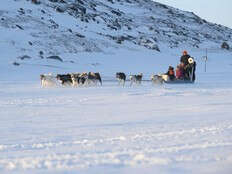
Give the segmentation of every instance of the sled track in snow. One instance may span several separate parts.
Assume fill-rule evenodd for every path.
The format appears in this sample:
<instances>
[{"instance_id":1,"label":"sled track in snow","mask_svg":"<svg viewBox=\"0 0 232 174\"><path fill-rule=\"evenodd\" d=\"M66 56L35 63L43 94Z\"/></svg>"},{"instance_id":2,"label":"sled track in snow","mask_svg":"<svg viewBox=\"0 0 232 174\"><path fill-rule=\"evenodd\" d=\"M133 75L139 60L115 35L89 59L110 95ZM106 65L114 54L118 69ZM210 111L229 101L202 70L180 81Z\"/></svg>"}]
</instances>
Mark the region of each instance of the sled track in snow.
<instances>
[{"instance_id":1,"label":"sled track in snow","mask_svg":"<svg viewBox=\"0 0 232 174\"><path fill-rule=\"evenodd\" d=\"M230 160L220 155L220 152L214 152L214 154L198 156L194 154L197 151L210 151L214 149L222 148L226 151L232 148L232 139L216 139L209 141L203 139L199 142L190 141L187 137L192 137L192 139L200 139L206 136L211 137L219 135L223 132L231 133L232 129L232 123L225 122L224 124L199 127L188 129L168 131L166 132L154 132L151 130L145 133L137 132L130 132L124 135L113 137L106 137L94 139L87 139L68 141L46 142L27 144L0 145L0 153L6 152L11 153L15 153L19 152L27 154L26 156L11 158L0 158L0 169L6 170L47 169L82 169L100 165L125 166L135 166L140 164L147 165L168 165L180 162L196 162L219 161L217 160L225 161ZM75 150L72 152L62 153L58 152L62 149L68 149L71 148ZM109 146L111 147L109 151L102 151L101 147ZM175 142L183 142L181 143L167 143L175 138ZM29 155L34 151L38 155ZM191 151L185 155L184 151ZM154 144L154 142L161 142L159 143Z\"/></svg>"}]
</instances>

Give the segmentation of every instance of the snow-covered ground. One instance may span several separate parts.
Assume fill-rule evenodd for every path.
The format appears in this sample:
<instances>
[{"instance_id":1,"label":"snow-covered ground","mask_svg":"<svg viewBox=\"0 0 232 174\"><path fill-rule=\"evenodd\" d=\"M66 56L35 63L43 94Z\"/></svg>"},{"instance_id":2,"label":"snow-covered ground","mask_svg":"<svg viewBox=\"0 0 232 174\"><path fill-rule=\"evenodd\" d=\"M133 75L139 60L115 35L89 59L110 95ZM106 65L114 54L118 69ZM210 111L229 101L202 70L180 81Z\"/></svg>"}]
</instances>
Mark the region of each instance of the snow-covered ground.
<instances>
[{"instance_id":1,"label":"snow-covered ground","mask_svg":"<svg viewBox=\"0 0 232 174\"><path fill-rule=\"evenodd\" d=\"M156 73L165 71L169 64L176 65L179 59L179 50L172 50L166 53L155 53L143 50L125 51L121 50L114 54L104 55L93 57L85 55L85 61L97 61L101 64L90 70L100 70L103 77L103 86L92 87L68 88L61 87L51 88L40 88L39 73L47 71L56 73L63 70L50 68L41 70L39 66L32 66L26 65L15 67L11 64L2 66L1 73L5 74L9 73L9 79L3 78L0 83L0 173L23 173L27 174L36 173L50 174L55 173L160 173L175 173L230 174L232 170L232 99L232 82L231 78L232 68L231 52L209 53L209 60L207 64L207 73L204 72L204 63L201 58L205 53L198 50L191 50L191 54L197 59L197 79L195 84L154 86L148 81L144 81L141 86L130 86L128 81L125 87L118 86L116 81L105 81L114 78L114 73L120 68L127 73L143 72L147 80L152 72ZM89 64L80 60L81 68L89 69ZM134 58L123 59L122 54ZM74 67L65 71L74 71Z\"/></svg>"},{"instance_id":2,"label":"snow-covered ground","mask_svg":"<svg viewBox=\"0 0 232 174\"><path fill-rule=\"evenodd\" d=\"M80 17L73 18L74 10L70 16L67 12L59 13L51 6L62 5L43 0L41 5L35 5L27 1L20 0L15 1L5 0L0 7L0 103L0 174L65 174L69 173L98 174L117 174L121 173L148 174L158 173L163 174L231 174L232 154L232 56L231 51L219 50L221 41L227 40L231 44L230 29L203 21L193 14L153 3L154 9L150 7L151 3L147 1L140 10L141 1L135 1L131 4L116 2L95 1L97 12L106 12L97 17L98 25L94 21L82 22ZM153 86L149 80L151 75L166 72L169 65L177 66L181 53L186 48L197 63L196 80L195 84L188 84ZM100 72L103 80L103 86L74 88L66 87L41 88L39 75L43 73L53 73L90 72ZM141 86L130 86L128 80L125 87L119 86L115 80L115 73L123 71L128 75L142 72L145 78ZM121 14L125 20L120 23L122 29L112 30L107 24L112 23L111 19L118 19L118 15L109 13L110 7L129 14ZM154 43L159 45L161 52L146 48L141 42L154 36L159 38ZM126 40L121 44L115 42L110 36L127 36L128 33L135 37L132 41ZM210 48L208 52L207 71L204 72L205 65L203 59L205 52L204 48ZM177 39L186 41L179 44L179 48L171 49L170 44ZM52 60L46 57L59 55L63 61ZM189 45L194 45L198 38L200 49L194 49ZM176 29L168 30L174 26L169 24L177 24ZM100 34L110 34L108 38ZM186 33L180 32L187 27ZM133 17L140 20L128 20ZM143 25L150 21L149 26ZM86 6L91 11L87 2ZM127 23L129 28L125 29Z\"/></svg>"}]
</instances>

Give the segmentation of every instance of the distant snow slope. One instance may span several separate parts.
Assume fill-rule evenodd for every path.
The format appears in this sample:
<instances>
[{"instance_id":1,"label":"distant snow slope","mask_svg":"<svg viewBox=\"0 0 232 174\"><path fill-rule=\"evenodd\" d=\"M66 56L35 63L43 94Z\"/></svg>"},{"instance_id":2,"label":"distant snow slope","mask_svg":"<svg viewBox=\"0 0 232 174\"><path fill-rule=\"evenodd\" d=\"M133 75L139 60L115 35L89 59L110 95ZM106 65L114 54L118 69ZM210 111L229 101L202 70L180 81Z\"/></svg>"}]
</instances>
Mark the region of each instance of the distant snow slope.
<instances>
[{"instance_id":1,"label":"distant snow slope","mask_svg":"<svg viewBox=\"0 0 232 174\"><path fill-rule=\"evenodd\" d=\"M10 74L15 79L19 77L19 72L35 72L34 75L44 72L53 71L58 71L67 72L71 70L82 71L95 70L102 71L106 71L107 67L99 67L110 59L114 62L111 68L116 70L126 62L134 62L133 57L133 52L137 51L150 50L148 54L156 55L158 57L168 60L166 53L169 53L170 48L202 48L209 47L220 48L222 41L232 44L232 30L223 26L210 23L204 20L192 13L183 11L158 3L147 0L140 1L136 0L80 0L76 1L72 0L38 0L39 4L35 4L28 0L5 0L1 2L0 11L0 35L1 73L3 79L8 79ZM131 54L124 54L114 55L118 52L131 52ZM151 61L143 60L144 64L149 65ZM124 71L134 71L134 69L122 69Z\"/></svg>"}]
</instances>

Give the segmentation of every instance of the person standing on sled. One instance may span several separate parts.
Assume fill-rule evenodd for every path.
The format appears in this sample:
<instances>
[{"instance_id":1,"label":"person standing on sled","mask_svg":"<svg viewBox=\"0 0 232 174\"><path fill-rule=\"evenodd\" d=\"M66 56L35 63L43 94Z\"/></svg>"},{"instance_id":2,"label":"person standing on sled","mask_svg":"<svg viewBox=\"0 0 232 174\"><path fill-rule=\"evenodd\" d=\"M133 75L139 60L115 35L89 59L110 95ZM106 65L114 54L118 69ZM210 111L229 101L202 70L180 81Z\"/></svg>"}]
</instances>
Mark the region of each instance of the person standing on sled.
<instances>
[{"instance_id":1,"label":"person standing on sled","mask_svg":"<svg viewBox=\"0 0 232 174\"><path fill-rule=\"evenodd\" d=\"M183 66L183 70L184 80L190 80L195 81L195 75L196 63L191 57L185 49L183 52L183 54L180 59L181 65ZM189 59L192 59L193 62L190 65ZM190 75L190 74L193 74L191 78Z\"/></svg>"},{"instance_id":2,"label":"person standing on sled","mask_svg":"<svg viewBox=\"0 0 232 174\"><path fill-rule=\"evenodd\" d=\"M189 72L188 63L189 65L188 59L191 57L186 50L184 50L182 55L180 59L180 63L183 67L183 72L184 80L189 80Z\"/></svg>"},{"instance_id":3,"label":"person standing on sled","mask_svg":"<svg viewBox=\"0 0 232 174\"><path fill-rule=\"evenodd\" d=\"M183 54L180 59L180 63L183 63L184 65L185 66L189 64L188 59L191 57L185 49L183 52Z\"/></svg>"}]
</instances>

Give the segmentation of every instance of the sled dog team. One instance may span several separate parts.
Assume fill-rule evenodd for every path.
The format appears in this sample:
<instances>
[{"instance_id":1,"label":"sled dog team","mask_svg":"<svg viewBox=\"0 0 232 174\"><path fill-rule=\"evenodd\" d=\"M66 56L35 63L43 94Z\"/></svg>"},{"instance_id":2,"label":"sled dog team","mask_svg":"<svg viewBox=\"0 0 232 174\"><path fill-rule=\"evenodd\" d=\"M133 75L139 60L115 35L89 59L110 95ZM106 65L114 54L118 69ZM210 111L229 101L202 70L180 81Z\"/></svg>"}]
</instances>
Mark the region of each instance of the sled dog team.
<instances>
[{"instance_id":1,"label":"sled dog team","mask_svg":"<svg viewBox=\"0 0 232 174\"><path fill-rule=\"evenodd\" d=\"M82 73L75 73L61 74L57 74L55 77L52 73L46 74L42 74L40 75L41 85L43 87L50 87L59 85L66 86L71 86L75 87L82 86L86 86L95 85L95 87L98 83L101 85L102 85L102 81L101 76L99 72L91 72L87 73L86 72ZM130 85L137 84L141 84L143 74L141 73L137 75L130 75L129 77L130 81ZM117 79L119 84L125 85L126 78L126 74L122 72L117 72L116 75L116 79Z\"/></svg>"},{"instance_id":2,"label":"sled dog team","mask_svg":"<svg viewBox=\"0 0 232 174\"><path fill-rule=\"evenodd\" d=\"M47 74L42 74L40 75L41 85L43 87L52 87L59 86L59 85L68 87L69 86L73 87L88 86L94 85L95 86L99 84L102 85L102 81L101 76L99 72L93 73L95 72L90 72L88 73L75 73L61 74L57 74L56 76L51 73ZM161 75L151 75L151 81L155 84L163 84L164 82L169 80L169 77L165 74ZM135 85L140 85L142 82L143 75L144 74L141 73L134 75L129 75L130 86ZM118 84L124 86L126 81L126 74L122 72L117 72L116 75L116 79L118 82Z\"/></svg>"},{"instance_id":3,"label":"sled dog team","mask_svg":"<svg viewBox=\"0 0 232 174\"><path fill-rule=\"evenodd\" d=\"M92 85L97 85L98 81L102 86L102 80L100 74L101 73L95 72L97 73L91 72L88 73L84 72L82 73L74 73L62 74L58 74L55 76L52 74L51 73L47 74L42 74L40 75L41 85L43 87L50 87L59 85L59 84L63 86L71 86L75 87L83 85L89 85L94 84Z\"/></svg>"},{"instance_id":4,"label":"sled dog team","mask_svg":"<svg viewBox=\"0 0 232 174\"><path fill-rule=\"evenodd\" d=\"M58 74L54 77L51 73L49 74L42 74L40 75L41 85L43 87L55 86L59 84L63 86L71 86L75 87L87 85L97 85L99 82L101 86L102 84L102 80L99 72L85 72L81 73L74 73L62 74ZM195 80L195 75L196 63L193 58L192 58L188 55L187 51L183 51L183 54L180 59L180 63L174 72L174 67L170 66L169 67L167 72L163 74L153 75L151 77L151 81L155 84L162 84L165 82L169 83L170 82L194 82ZM130 75L129 78L131 87L134 84L140 85L142 81L143 75L144 74L140 73L136 75ZM117 72L116 74L116 78L118 81L119 85L125 85L126 78L126 74L122 72Z\"/></svg>"}]
</instances>

